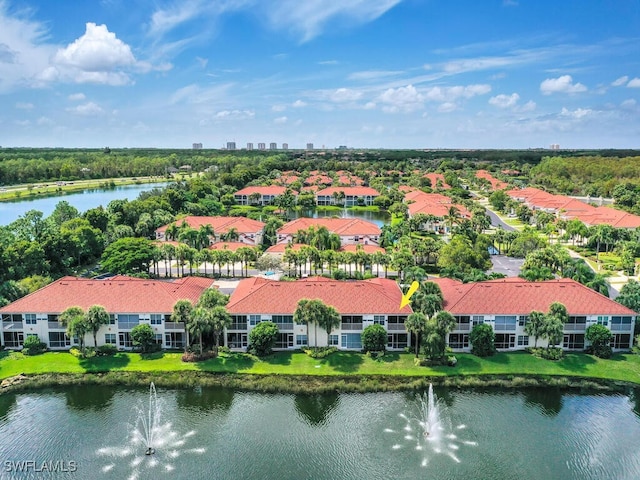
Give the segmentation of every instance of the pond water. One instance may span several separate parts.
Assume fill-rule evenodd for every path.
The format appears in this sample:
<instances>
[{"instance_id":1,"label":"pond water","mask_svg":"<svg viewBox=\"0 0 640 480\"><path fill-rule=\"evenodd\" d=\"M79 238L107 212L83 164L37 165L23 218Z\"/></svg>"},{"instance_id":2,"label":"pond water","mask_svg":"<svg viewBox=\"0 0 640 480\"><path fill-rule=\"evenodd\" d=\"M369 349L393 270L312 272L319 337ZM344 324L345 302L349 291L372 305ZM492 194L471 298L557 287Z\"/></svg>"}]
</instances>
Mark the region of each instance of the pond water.
<instances>
[{"instance_id":1,"label":"pond water","mask_svg":"<svg viewBox=\"0 0 640 480\"><path fill-rule=\"evenodd\" d=\"M344 208L346 209L331 211L321 211L315 210L295 211L290 213L290 219L301 218L299 217L322 218L328 217L349 218L357 218L369 221L375 224L379 227L390 223L391 219L390 215L386 212L360 211Z\"/></svg>"},{"instance_id":2,"label":"pond water","mask_svg":"<svg viewBox=\"0 0 640 480\"><path fill-rule=\"evenodd\" d=\"M640 402L635 395L566 394L555 390L530 390L507 393L435 389L439 428L432 426L427 436L423 431L420 393L397 393L298 395L246 393L223 389L157 390L160 417L154 455L145 456L145 446L135 440L136 405L144 409L149 403L148 389L130 390L91 386L0 396L0 478L183 479L420 479L600 479L640 479ZM44 462L76 471L49 473L40 471ZM35 462L28 472L14 473L20 462Z\"/></svg>"},{"instance_id":3,"label":"pond water","mask_svg":"<svg viewBox=\"0 0 640 480\"><path fill-rule=\"evenodd\" d=\"M50 197L24 197L19 200L0 202L0 225L6 225L16 220L30 210L41 211L47 218L54 210L56 205L63 200L78 209L81 213L87 210L101 206L106 207L111 200L122 199L135 200L141 192L150 190L157 187L162 189L167 185L166 181L159 183L147 183L118 186L110 189L92 189Z\"/></svg>"}]
</instances>

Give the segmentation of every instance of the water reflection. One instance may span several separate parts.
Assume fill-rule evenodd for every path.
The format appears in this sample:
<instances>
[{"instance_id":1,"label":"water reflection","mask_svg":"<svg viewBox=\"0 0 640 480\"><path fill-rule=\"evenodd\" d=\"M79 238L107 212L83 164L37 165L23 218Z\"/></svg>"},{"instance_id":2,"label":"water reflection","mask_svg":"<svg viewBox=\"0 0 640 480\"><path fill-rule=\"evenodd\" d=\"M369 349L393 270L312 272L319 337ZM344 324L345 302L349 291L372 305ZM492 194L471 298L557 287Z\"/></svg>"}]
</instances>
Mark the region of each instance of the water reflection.
<instances>
[{"instance_id":1,"label":"water reflection","mask_svg":"<svg viewBox=\"0 0 640 480\"><path fill-rule=\"evenodd\" d=\"M339 394L335 392L323 394L296 394L294 398L294 404L297 412L302 419L312 427L324 426L331 414L339 406Z\"/></svg>"},{"instance_id":2,"label":"water reflection","mask_svg":"<svg viewBox=\"0 0 640 480\"><path fill-rule=\"evenodd\" d=\"M6 419L11 411L16 405L16 394L10 393L0 394L0 422Z\"/></svg>"},{"instance_id":3,"label":"water reflection","mask_svg":"<svg viewBox=\"0 0 640 480\"><path fill-rule=\"evenodd\" d=\"M640 388L632 388L630 394L630 399L633 403L633 412L634 412L636 416L640 417Z\"/></svg>"},{"instance_id":4,"label":"water reflection","mask_svg":"<svg viewBox=\"0 0 640 480\"><path fill-rule=\"evenodd\" d=\"M103 410L111 405L115 392L114 386L83 385L73 386L64 389L64 392L67 405L74 410L94 410L98 411Z\"/></svg>"},{"instance_id":5,"label":"water reflection","mask_svg":"<svg viewBox=\"0 0 640 480\"><path fill-rule=\"evenodd\" d=\"M523 393L525 400L525 404L539 409L544 415L551 417L557 416L561 410L563 405L563 393L558 389L550 389L533 388L529 389L525 389Z\"/></svg>"},{"instance_id":6,"label":"water reflection","mask_svg":"<svg viewBox=\"0 0 640 480\"><path fill-rule=\"evenodd\" d=\"M216 409L227 411L231 408L234 396L234 390L227 388L202 387L198 386L194 388L185 390L178 390L176 394L176 401L179 407L194 409L204 412Z\"/></svg>"}]
</instances>

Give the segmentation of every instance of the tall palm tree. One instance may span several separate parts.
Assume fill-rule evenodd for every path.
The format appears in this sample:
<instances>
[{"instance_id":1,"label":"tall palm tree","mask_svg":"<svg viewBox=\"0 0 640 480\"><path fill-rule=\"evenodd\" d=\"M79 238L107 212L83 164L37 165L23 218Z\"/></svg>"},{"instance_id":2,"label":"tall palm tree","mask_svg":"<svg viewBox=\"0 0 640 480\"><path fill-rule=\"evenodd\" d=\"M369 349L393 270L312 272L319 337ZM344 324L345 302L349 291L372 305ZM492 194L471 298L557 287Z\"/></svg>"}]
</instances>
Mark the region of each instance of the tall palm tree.
<instances>
[{"instance_id":1,"label":"tall palm tree","mask_svg":"<svg viewBox=\"0 0 640 480\"><path fill-rule=\"evenodd\" d=\"M190 343L189 340L189 331L186 326L190 323L193 313L194 307L190 300L184 299L179 300L174 304L172 313L170 318L172 322L178 323L182 323L185 325L185 329L187 336L184 349L185 349L185 353Z\"/></svg>"},{"instance_id":2,"label":"tall palm tree","mask_svg":"<svg viewBox=\"0 0 640 480\"><path fill-rule=\"evenodd\" d=\"M213 326L213 310L203 307L196 307L193 312L190 322L186 325L186 329L189 333L191 335L197 336L199 345L200 355L203 355L203 334L210 332Z\"/></svg>"},{"instance_id":3,"label":"tall palm tree","mask_svg":"<svg viewBox=\"0 0 640 480\"><path fill-rule=\"evenodd\" d=\"M418 358L419 354L419 349L420 339L421 335L425 332L427 324L427 316L423 313L419 312L415 312L408 316L405 322L405 327L408 332L412 334L415 341L415 357Z\"/></svg>"},{"instance_id":4,"label":"tall palm tree","mask_svg":"<svg viewBox=\"0 0 640 480\"><path fill-rule=\"evenodd\" d=\"M92 333L94 341L94 347L97 347L97 333L102 325L108 325L110 321L110 317L105 308L99 305L92 305L88 310L85 316L85 322L88 330Z\"/></svg>"},{"instance_id":5,"label":"tall palm tree","mask_svg":"<svg viewBox=\"0 0 640 480\"><path fill-rule=\"evenodd\" d=\"M176 251L175 247L171 244L162 244L162 251L164 255L165 261L165 276L167 272L170 279L172 276L172 262L176 255ZM168 264L168 271L167 268L167 262Z\"/></svg>"},{"instance_id":6,"label":"tall palm tree","mask_svg":"<svg viewBox=\"0 0 640 480\"><path fill-rule=\"evenodd\" d=\"M173 241L177 240L180 230L178 226L174 223L170 225L166 228L165 234L165 238L168 240L173 240Z\"/></svg>"},{"instance_id":7,"label":"tall palm tree","mask_svg":"<svg viewBox=\"0 0 640 480\"><path fill-rule=\"evenodd\" d=\"M229 327L232 323L232 319L224 306L218 305L213 308L210 312L211 330L213 332L215 344L214 345L214 351L217 357L218 352L219 342L220 335L224 333L224 329Z\"/></svg>"},{"instance_id":8,"label":"tall palm tree","mask_svg":"<svg viewBox=\"0 0 640 480\"><path fill-rule=\"evenodd\" d=\"M197 238L198 248L200 249L208 247L211 243L211 239L215 239L215 232L211 224L204 224L200 226L197 232L198 233Z\"/></svg>"},{"instance_id":9,"label":"tall palm tree","mask_svg":"<svg viewBox=\"0 0 640 480\"><path fill-rule=\"evenodd\" d=\"M228 231L221 235L221 238L225 241L230 242L234 242L239 240L239 233L236 227L230 227Z\"/></svg>"},{"instance_id":10,"label":"tall palm tree","mask_svg":"<svg viewBox=\"0 0 640 480\"><path fill-rule=\"evenodd\" d=\"M79 343L80 351L84 350L84 336L89 330L88 326L86 323L84 310L78 306L73 306L68 308L60 314L58 321L66 327L66 334L70 339L77 335Z\"/></svg>"}]
</instances>

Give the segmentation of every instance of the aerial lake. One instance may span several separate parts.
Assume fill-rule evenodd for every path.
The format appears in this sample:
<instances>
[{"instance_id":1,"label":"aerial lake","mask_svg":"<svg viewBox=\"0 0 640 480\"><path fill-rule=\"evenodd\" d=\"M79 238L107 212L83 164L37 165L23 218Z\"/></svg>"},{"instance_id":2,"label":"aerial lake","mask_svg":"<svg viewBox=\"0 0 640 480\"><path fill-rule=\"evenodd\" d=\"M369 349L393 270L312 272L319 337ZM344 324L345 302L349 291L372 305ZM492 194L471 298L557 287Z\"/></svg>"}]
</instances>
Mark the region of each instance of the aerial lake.
<instances>
[{"instance_id":1,"label":"aerial lake","mask_svg":"<svg viewBox=\"0 0 640 480\"><path fill-rule=\"evenodd\" d=\"M149 390L82 386L36 392L0 395L0 478L185 479L448 479L457 478L503 480L539 479L620 480L640 478L640 416L637 394L580 394L551 390L495 391L468 391L436 389L430 397L427 392L311 395L261 394L221 389L159 390L153 404L154 418L148 415L152 409ZM142 425L148 420L154 425L153 454L147 455ZM42 471L43 463L59 469L54 475Z\"/></svg>"},{"instance_id":2,"label":"aerial lake","mask_svg":"<svg viewBox=\"0 0 640 480\"><path fill-rule=\"evenodd\" d=\"M135 200L140 193L157 187L162 188L168 185L165 181L160 183L145 183L119 186L107 189L92 189L50 197L35 197L31 198L27 196L15 201L0 202L0 225L6 225L16 220L30 210L41 211L45 217L50 215L54 210L56 205L63 200L76 208L81 212L101 206L105 207L113 200L122 199Z\"/></svg>"}]
</instances>

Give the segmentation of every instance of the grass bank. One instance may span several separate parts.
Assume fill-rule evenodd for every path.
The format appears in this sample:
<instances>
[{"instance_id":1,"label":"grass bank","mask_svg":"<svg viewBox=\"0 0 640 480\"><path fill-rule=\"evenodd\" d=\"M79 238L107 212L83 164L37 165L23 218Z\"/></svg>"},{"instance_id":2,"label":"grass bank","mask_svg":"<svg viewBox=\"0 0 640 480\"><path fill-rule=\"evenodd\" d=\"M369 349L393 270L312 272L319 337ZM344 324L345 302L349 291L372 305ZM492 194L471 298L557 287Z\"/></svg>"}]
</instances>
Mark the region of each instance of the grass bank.
<instances>
[{"instance_id":1,"label":"grass bank","mask_svg":"<svg viewBox=\"0 0 640 480\"><path fill-rule=\"evenodd\" d=\"M280 352L263 359L244 354L231 354L199 363L183 363L179 352L163 352L147 355L121 352L111 357L79 359L66 352L51 352L31 357L18 352L2 351L0 355L0 379L21 375L44 375L43 381L55 383L70 374L83 382L115 375L114 384L139 378L148 383L147 379L157 377L177 386L184 382L232 382L229 386L254 390L290 391L298 385L305 390L316 391L336 390L343 391L376 391L415 388L432 382L453 385L484 386L489 381L518 386L528 386L564 383L569 387L573 383L618 383L640 385L640 356L631 354L618 354L608 361L584 354L567 354L561 361L553 362L537 358L526 353L500 353L490 358L481 358L468 354L457 354L458 364L454 367L415 367L412 354L390 353L377 360L356 352L337 352L323 359L314 359L301 352ZM85 374L100 374L91 377Z\"/></svg>"}]
</instances>

